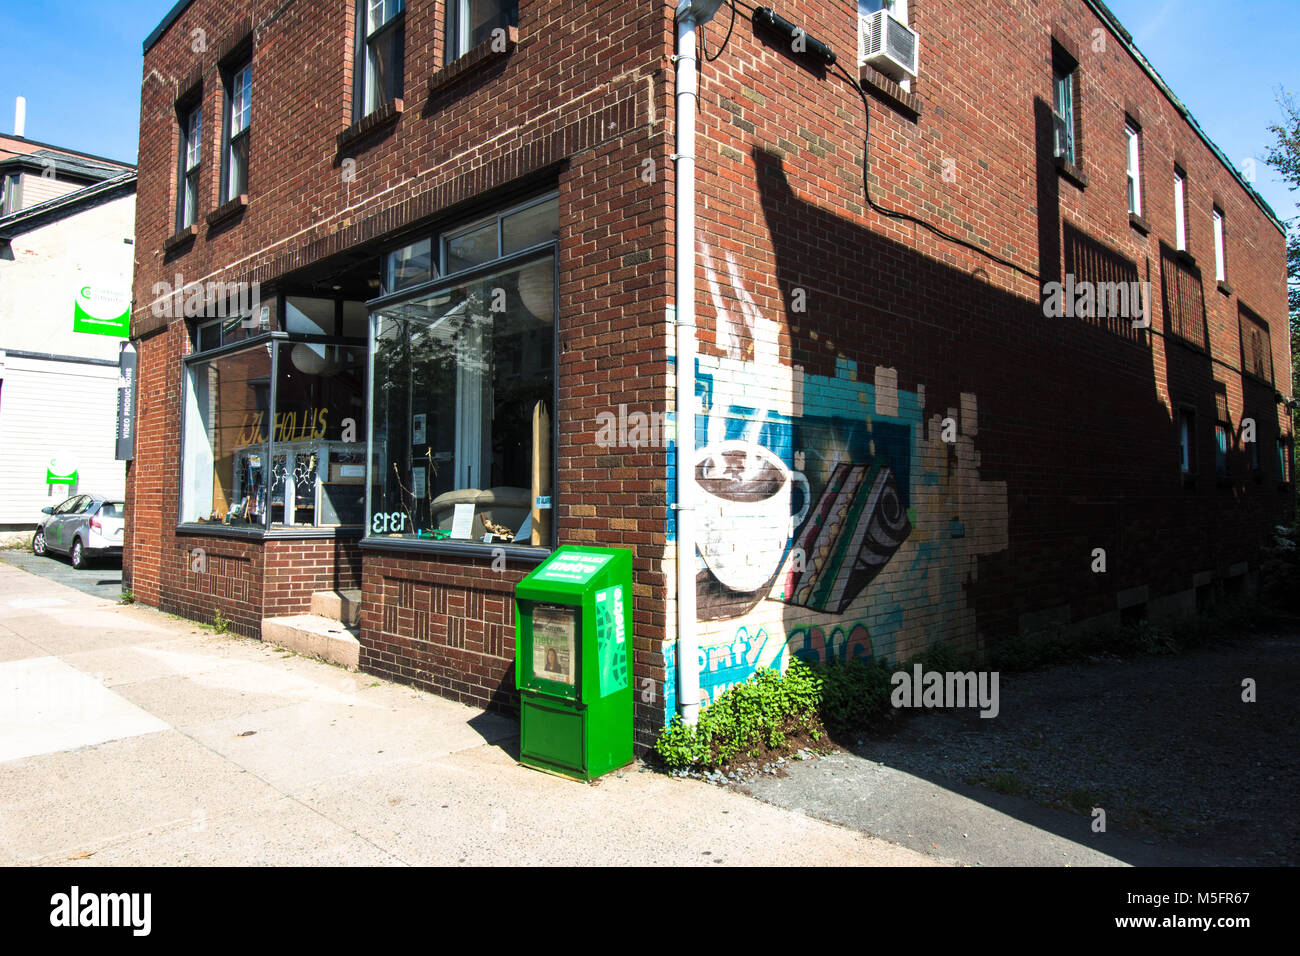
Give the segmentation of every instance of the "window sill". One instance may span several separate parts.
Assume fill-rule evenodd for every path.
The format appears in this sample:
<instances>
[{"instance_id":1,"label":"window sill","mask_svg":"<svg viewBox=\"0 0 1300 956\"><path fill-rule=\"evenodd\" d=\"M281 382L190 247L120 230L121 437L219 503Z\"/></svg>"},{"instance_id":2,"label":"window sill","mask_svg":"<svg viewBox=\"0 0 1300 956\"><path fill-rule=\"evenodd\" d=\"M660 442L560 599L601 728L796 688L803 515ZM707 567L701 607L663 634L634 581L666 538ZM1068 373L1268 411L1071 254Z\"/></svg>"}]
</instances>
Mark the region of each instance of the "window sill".
<instances>
[{"instance_id":1,"label":"window sill","mask_svg":"<svg viewBox=\"0 0 1300 956\"><path fill-rule=\"evenodd\" d=\"M1176 250L1176 256L1179 261L1192 268L1196 268L1197 263L1195 257L1186 250Z\"/></svg>"},{"instance_id":2,"label":"window sill","mask_svg":"<svg viewBox=\"0 0 1300 956\"><path fill-rule=\"evenodd\" d=\"M525 546L509 543L501 543L490 545L474 542L435 541L430 539L394 538L365 536L359 541L363 550L384 551L400 551L484 559L492 559L498 551L503 552L507 558L524 563L538 564L553 553L553 548Z\"/></svg>"},{"instance_id":3,"label":"window sill","mask_svg":"<svg viewBox=\"0 0 1300 956\"><path fill-rule=\"evenodd\" d=\"M1073 164L1058 156L1055 161L1058 174L1068 180L1081 189L1086 189L1089 180L1080 166Z\"/></svg>"},{"instance_id":4,"label":"window sill","mask_svg":"<svg viewBox=\"0 0 1300 956\"><path fill-rule=\"evenodd\" d=\"M1219 280L1216 284L1219 292L1229 296L1233 295L1234 291L1233 287L1225 280Z\"/></svg>"},{"instance_id":5,"label":"window sill","mask_svg":"<svg viewBox=\"0 0 1300 956\"><path fill-rule=\"evenodd\" d=\"M179 535L226 537L256 540L362 538L363 530L361 525L317 527L277 527L267 530L260 527L226 525L218 523L184 523L176 526L175 533Z\"/></svg>"},{"instance_id":6,"label":"window sill","mask_svg":"<svg viewBox=\"0 0 1300 956\"><path fill-rule=\"evenodd\" d=\"M341 150L385 127L396 123L400 118L405 107L402 98L393 98L338 133L336 137L337 148Z\"/></svg>"},{"instance_id":7,"label":"window sill","mask_svg":"<svg viewBox=\"0 0 1300 956\"><path fill-rule=\"evenodd\" d=\"M198 233L199 228L197 223L193 223L175 233L171 236L164 240L163 245L164 251L171 252L192 241Z\"/></svg>"},{"instance_id":8,"label":"window sill","mask_svg":"<svg viewBox=\"0 0 1300 956\"><path fill-rule=\"evenodd\" d=\"M500 40L490 38L480 43L430 77L427 84L427 93L431 96L443 90L457 82L483 63L509 56L518 44L518 27L507 27L504 48L498 48Z\"/></svg>"},{"instance_id":9,"label":"window sill","mask_svg":"<svg viewBox=\"0 0 1300 956\"><path fill-rule=\"evenodd\" d=\"M892 107L915 122L921 116L923 103L919 95L904 89L894 80L869 65L862 65L860 69L860 81L864 87L871 90Z\"/></svg>"},{"instance_id":10,"label":"window sill","mask_svg":"<svg viewBox=\"0 0 1300 956\"><path fill-rule=\"evenodd\" d=\"M248 206L248 194L240 194L215 209L206 216L206 221L209 226L215 225L234 217L243 211Z\"/></svg>"},{"instance_id":11,"label":"window sill","mask_svg":"<svg viewBox=\"0 0 1300 956\"><path fill-rule=\"evenodd\" d=\"M1150 223L1139 214L1131 212L1129 214L1129 225L1146 237L1151 231Z\"/></svg>"}]
</instances>

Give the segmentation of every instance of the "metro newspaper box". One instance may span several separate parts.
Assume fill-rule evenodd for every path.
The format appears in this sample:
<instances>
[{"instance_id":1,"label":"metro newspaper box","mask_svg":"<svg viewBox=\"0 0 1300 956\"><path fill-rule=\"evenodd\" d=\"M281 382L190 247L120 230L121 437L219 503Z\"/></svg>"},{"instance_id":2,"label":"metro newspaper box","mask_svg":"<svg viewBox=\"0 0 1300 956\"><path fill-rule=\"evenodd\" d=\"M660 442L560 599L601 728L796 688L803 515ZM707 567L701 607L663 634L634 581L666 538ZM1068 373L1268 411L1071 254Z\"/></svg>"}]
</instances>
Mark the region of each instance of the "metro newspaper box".
<instances>
[{"instance_id":1,"label":"metro newspaper box","mask_svg":"<svg viewBox=\"0 0 1300 956\"><path fill-rule=\"evenodd\" d=\"M624 549L563 546L516 586L516 683L521 699L521 763L574 779L590 780L633 761L633 692L630 679L632 660L632 552Z\"/></svg>"}]
</instances>

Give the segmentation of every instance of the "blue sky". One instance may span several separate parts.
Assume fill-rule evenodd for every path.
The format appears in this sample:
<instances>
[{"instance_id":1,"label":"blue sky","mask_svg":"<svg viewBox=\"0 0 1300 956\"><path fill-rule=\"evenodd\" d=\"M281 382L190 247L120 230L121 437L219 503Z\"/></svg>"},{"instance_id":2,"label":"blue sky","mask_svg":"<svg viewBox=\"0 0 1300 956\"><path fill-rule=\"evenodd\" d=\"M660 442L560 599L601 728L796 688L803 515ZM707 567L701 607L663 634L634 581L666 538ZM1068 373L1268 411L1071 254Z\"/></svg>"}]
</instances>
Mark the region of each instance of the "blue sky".
<instances>
[{"instance_id":1,"label":"blue sky","mask_svg":"<svg viewBox=\"0 0 1300 956\"><path fill-rule=\"evenodd\" d=\"M1243 0L1227 5L1218 0L1108 0L1108 4L1133 35L1136 43L1216 143L1239 168L1254 160L1257 188L1283 219L1300 215L1299 194L1288 191L1261 161L1270 138L1267 126L1280 118L1274 91L1282 85L1300 95L1300 9L1295 0ZM143 40L169 10L175 0L42 0L32 5L3 0L0 17L0 130L12 132L14 98L21 94L27 98L27 137L132 162L136 156ZM776 7L797 10L797 0L777 0Z\"/></svg>"}]
</instances>

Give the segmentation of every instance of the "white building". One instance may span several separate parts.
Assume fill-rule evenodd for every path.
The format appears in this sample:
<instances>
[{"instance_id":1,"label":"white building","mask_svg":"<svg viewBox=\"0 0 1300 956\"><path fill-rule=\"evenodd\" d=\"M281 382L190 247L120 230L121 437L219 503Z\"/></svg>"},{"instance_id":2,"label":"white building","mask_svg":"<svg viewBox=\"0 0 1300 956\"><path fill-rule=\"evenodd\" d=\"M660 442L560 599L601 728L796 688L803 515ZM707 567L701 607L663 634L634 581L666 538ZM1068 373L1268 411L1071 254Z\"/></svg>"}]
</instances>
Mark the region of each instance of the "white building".
<instances>
[{"instance_id":1,"label":"white building","mask_svg":"<svg viewBox=\"0 0 1300 956\"><path fill-rule=\"evenodd\" d=\"M135 167L13 137L0 136L0 337L0 531L32 530L42 508L78 491L124 496L125 463L114 458L119 351L126 335L124 315L129 315L132 270L136 178Z\"/></svg>"}]
</instances>

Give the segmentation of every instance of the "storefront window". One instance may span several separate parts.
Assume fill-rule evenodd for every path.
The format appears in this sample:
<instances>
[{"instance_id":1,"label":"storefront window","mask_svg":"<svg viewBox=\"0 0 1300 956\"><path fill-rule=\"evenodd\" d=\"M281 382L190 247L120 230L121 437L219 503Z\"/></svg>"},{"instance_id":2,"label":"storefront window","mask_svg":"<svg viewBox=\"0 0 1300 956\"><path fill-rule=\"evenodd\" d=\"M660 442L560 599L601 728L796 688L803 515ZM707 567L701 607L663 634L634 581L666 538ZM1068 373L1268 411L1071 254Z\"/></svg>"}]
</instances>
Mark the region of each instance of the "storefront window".
<instances>
[{"instance_id":1,"label":"storefront window","mask_svg":"<svg viewBox=\"0 0 1300 956\"><path fill-rule=\"evenodd\" d=\"M265 478L267 423L270 407L271 355L269 345L260 345L239 352L188 365L184 424L181 521L259 527L264 523L266 511Z\"/></svg>"},{"instance_id":2,"label":"storefront window","mask_svg":"<svg viewBox=\"0 0 1300 956\"><path fill-rule=\"evenodd\" d=\"M275 429L270 449L271 527L360 525L364 519L364 477L365 433L364 380L365 348L338 345L278 341Z\"/></svg>"},{"instance_id":3,"label":"storefront window","mask_svg":"<svg viewBox=\"0 0 1300 956\"><path fill-rule=\"evenodd\" d=\"M256 529L358 525L364 520L365 390L365 349L361 347L277 339L264 341L235 353L189 363L187 370L181 521Z\"/></svg>"},{"instance_id":4,"label":"storefront window","mask_svg":"<svg viewBox=\"0 0 1300 956\"><path fill-rule=\"evenodd\" d=\"M373 315L373 412L368 533L374 537L461 541L546 547L553 545L551 451L553 441L555 256L550 252L504 265L487 276L457 283L376 310ZM446 240L448 255L499 259L497 220Z\"/></svg>"}]
</instances>

